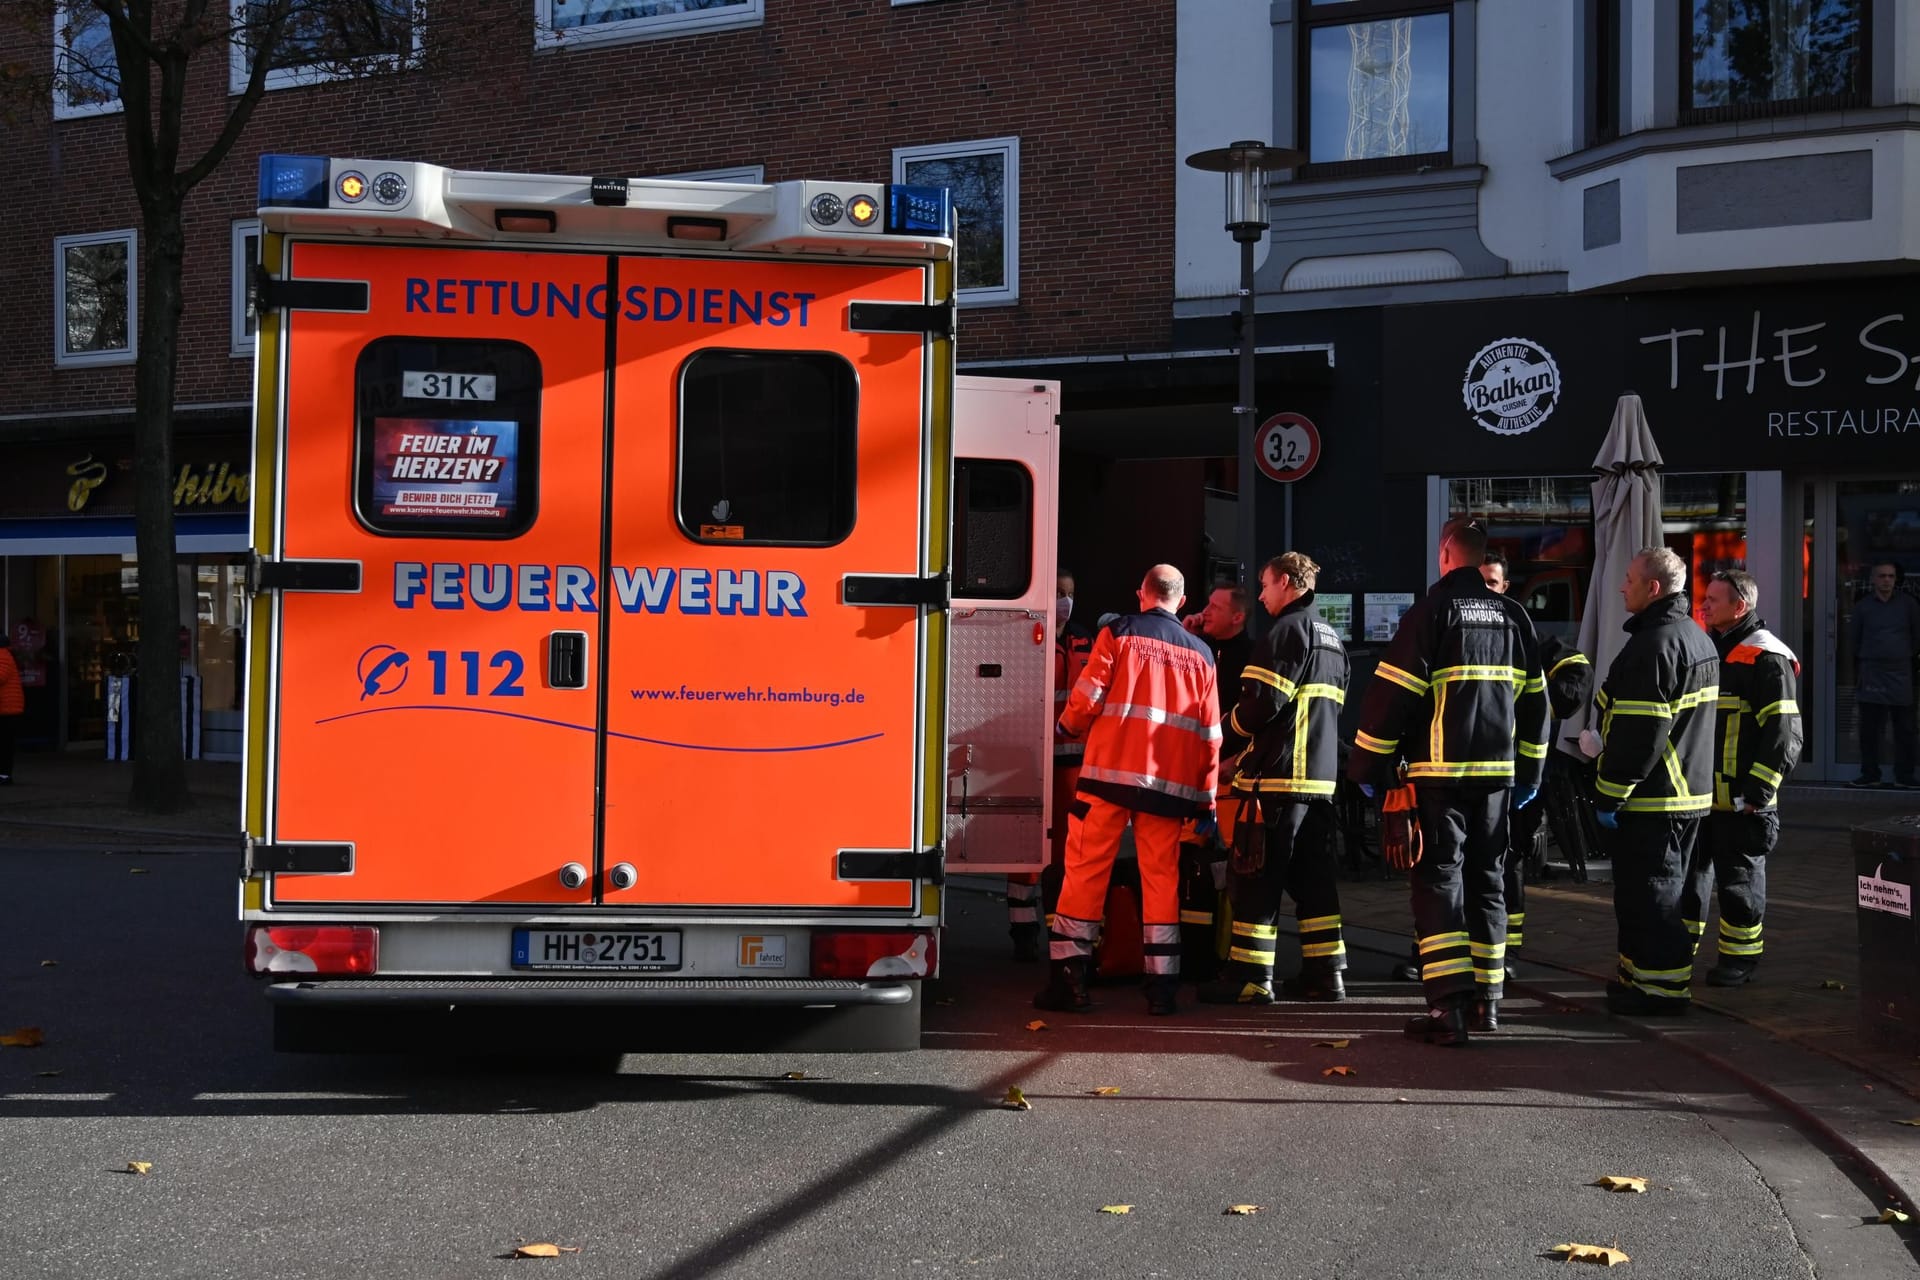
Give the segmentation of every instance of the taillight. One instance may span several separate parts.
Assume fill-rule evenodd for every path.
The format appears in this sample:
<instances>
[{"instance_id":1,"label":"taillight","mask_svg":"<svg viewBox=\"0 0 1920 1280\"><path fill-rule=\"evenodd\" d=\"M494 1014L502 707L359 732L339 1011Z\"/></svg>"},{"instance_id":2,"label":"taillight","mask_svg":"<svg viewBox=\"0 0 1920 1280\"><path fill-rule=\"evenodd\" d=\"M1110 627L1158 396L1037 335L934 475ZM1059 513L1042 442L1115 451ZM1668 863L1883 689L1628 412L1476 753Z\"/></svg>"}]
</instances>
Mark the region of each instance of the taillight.
<instances>
[{"instance_id":1,"label":"taillight","mask_svg":"<svg viewBox=\"0 0 1920 1280\"><path fill-rule=\"evenodd\" d=\"M813 977L850 979L927 977L936 970L936 936L926 931L891 930L887 931L816 931L811 938L811 972Z\"/></svg>"},{"instance_id":2,"label":"taillight","mask_svg":"<svg viewBox=\"0 0 1920 1280\"><path fill-rule=\"evenodd\" d=\"M253 974L302 974L320 976L371 976L378 968L378 929L370 926L283 925L279 926L252 926L247 930L245 948L247 970Z\"/></svg>"}]
</instances>

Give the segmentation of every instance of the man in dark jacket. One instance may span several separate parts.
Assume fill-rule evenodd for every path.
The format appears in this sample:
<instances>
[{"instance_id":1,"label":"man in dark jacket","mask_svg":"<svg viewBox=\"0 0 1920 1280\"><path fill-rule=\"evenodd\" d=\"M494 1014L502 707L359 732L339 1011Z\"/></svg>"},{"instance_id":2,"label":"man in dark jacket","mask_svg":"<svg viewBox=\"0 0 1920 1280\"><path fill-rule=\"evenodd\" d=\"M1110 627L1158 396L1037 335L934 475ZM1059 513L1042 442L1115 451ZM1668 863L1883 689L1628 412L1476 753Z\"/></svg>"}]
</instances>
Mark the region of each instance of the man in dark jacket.
<instances>
[{"instance_id":1,"label":"man in dark jacket","mask_svg":"<svg viewBox=\"0 0 1920 1280\"><path fill-rule=\"evenodd\" d=\"M1506 957L1509 977L1513 975L1513 962L1524 943L1525 907L1525 863L1532 854L1546 816L1547 804L1543 800L1509 812L1509 846L1503 878L1507 916ZM1540 657L1547 684L1547 694L1552 721L1556 724L1570 718L1591 700L1594 670L1585 655L1556 635L1539 636ZM1508 560L1500 552L1488 552L1482 562L1482 576L1490 590L1505 596L1510 585ZM1555 769L1556 755L1549 753L1548 771Z\"/></svg>"},{"instance_id":2,"label":"man in dark jacket","mask_svg":"<svg viewBox=\"0 0 1920 1280\"><path fill-rule=\"evenodd\" d=\"M1607 1003L1614 1012L1646 1015L1688 1012L1694 939L1682 921L1682 899L1700 825L1712 802L1713 740L1720 661L1712 642L1689 615L1685 563L1666 547L1648 547L1635 555L1621 589L1630 617L1625 625L1629 638L1612 665L1594 705L1602 714L1594 807L1613 863L1619 958L1617 978L1608 984Z\"/></svg>"},{"instance_id":3,"label":"man in dark jacket","mask_svg":"<svg viewBox=\"0 0 1920 1280\"><path fill-rule=\"evenodd\" d=\"M1756 611L1759 587L1750 573L1731 570L1715 573L1705 592L1704 617L1720 657L1718 700L1714 734L1713 808L1705 820L1690 867L1682 920L1697 942L1703 933L1706 907L1717 886L1719 907L1718 962L1705 977L1710 986L1738 986L1749 980L1763 953L1762 925L1765 907L1766 858L1778 839L1777 791L1799 760L1803 734L1797 702L1798 662L1791 650L1768 630Z\"/></svg>"},{"instance_id":4,"label":"man in dark jacket","mask_svg":"<svg viewBox=\"0 0 1920 1280\"><path fill-rule=\"evenodd\" d=\"M1237 840L1229 877L1233 943L1226 975L1199 990L1202 1001L1220 1004L1272 1004L1279 903L1283 891L1294 897L1303 960L1300 973L1285 980L1281 990L1289 999L1330 1002L1344 1000L1345 954L1333 852L1328 836L1333 824L1331 804L1338 780L1338 721L1348 682L1348 658L1336 633L1315 613L1313 589L1320 566L1302 553L1289 552L1270 561L1261 572L1261 604L1274 619L1245 663L1226 724L1226 752L1241 754L1231 790L1243 809L1239 822L1264 822L1258 859L1244 835Z\"/></svg>"},{"instance_id":5,"label":"man in dark jacket","mask_svg":"<svg viewBox=\"0 0 1920 1280\"><path fill-rule=\"evenodd\" d=\"M1543 777L1549 719L1543 672L1532 624L1518 604L1489 591L1480 574L1487 536L1479 523L1460 518L1443 529L1439 559L1442 576L1404 617L1366 692L1347 775L1369 796L1392 784L1401 758L1416 793L1424 850L1413 874L1413 910L1429 1012L1406 1026L1408 1036L1445 1046L1467 1042L1470 1022L1497 1026L1497 1004L1504 991L1506 917L1501 875L1507 848L1508 792L1520 808L1532 801Z\"/></svg>"},{"instance_id":6,"label":"man in dark jacket","mask_svg":"<svg viewBox=\"0 0 1920 1280\"><path fill-rule=\"evenodd\" d=\"M1915 660L1920 651L1920 601L1900 590L1900 567L1890 562L1881 562L1870 567L1870 593L1856 605L1850 620L1850 637L1856 665L1856 699L1860 738L1861 773L1851 786L1879 787L1883 728L1890 730L1893 741L1893 786L1903 789L1920 789L1920 774L1916 774L1916 733Z\"/></svg>"},{"instance_id":7,"label":"man in dark jacket","mask_svg":"<svg viewBox=\"0 0 1920 1280\"><path fill-rule=\"evenodd\" d=\"M1234 808L1220 809L1218 829L1204 835L1197 820L1183 826L1180 850L1181 971L1183 979L1202 985L1217 976L1216 923L1226 871L1226 841L1231 839ZM1253 652L1254 638L1249 631L1247 590L1235 584L1216 584L1202 610L1181 620L1185 629L1205 640L1214 656L1223 716L1240 689L1241 674ZM1226 797L1233 771L1232 752L1223 752L1218 797Z\"/></svg>"}]
</instances>

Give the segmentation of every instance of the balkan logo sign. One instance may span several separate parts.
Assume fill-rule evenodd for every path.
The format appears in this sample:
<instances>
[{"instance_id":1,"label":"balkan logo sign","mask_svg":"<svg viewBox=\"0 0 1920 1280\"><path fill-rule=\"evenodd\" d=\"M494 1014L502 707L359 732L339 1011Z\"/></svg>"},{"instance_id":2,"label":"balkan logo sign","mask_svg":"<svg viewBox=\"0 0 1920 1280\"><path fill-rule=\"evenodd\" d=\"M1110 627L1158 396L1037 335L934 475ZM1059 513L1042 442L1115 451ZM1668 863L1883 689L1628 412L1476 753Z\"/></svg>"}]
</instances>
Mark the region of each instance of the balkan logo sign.
<instances>
[{"instance_id":1,"label":"balkan logo sign","mask_svg":"<svg viewBox=\"0 0 1920 1280\"><path fill-rule=\"evenodd\" d=\"M1561 377L1552 356L1541 346L1524 338L1502 338L1483 347L1468 364L1462 387L1463 402L1477 423L1492 433L1517 436L1536 428L1549 417L1561 399Z\"/></svg>"}]
</instances>

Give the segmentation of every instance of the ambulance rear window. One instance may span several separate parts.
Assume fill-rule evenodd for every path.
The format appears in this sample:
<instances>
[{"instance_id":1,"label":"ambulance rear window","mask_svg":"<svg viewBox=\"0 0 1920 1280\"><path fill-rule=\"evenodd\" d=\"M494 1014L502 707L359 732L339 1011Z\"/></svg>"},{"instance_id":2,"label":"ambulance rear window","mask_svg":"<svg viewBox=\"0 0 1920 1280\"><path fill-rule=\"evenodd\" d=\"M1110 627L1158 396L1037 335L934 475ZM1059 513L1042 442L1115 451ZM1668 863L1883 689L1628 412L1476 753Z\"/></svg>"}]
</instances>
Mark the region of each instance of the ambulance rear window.
<instances>
[{"instance_id":1,"label":"ambulance rear window","mask_svg":"<svg viewBox=\"0 0 1920 1280\"><path fill-rule=\"evenodd\" d=\"M954 596L963 598L1014 599L1026 593L1031 581L1033 522L1033 481L1027 467L1012 461L960 458L955 459Z\"/></svg>"},{"instance_id":2,"label":"ambulance rear window","mask_svg":"<svg viewBox=\"0 0 1920 1280\"><path fill-rule=\"evenodd\" d=\"M360 523L371 531L398 536L514 537L531 526L536 513L541 367L537 355L522 343L494 340L392 337L374 340L363 349L356 363L355 509Z\"/></svg>"},{"instance_id":3,"label":"ambulance rear window","mask_svg":"<svg viewBox=\"0 0 1920 1280\"><path fill-rule=\"evenodd\" d=\"M677 516L682 531L697 542L825 546L843 541L852 530L855 515L857 380L849 362L831 354L712 350L696 354L682 366L678 442Z\"/></svg>"}]
</instances>

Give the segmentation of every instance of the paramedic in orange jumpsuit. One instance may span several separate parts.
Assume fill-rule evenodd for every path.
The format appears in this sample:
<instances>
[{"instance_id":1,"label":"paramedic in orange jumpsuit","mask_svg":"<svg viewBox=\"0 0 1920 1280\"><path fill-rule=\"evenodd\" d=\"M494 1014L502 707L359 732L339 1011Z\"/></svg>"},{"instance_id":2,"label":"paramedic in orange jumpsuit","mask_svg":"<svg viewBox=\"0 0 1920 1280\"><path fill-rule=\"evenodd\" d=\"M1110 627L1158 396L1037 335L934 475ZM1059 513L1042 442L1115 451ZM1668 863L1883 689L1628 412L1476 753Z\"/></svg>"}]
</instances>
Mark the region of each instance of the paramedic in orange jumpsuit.
<instances>
[{"instance_id":1,"label":"paramedic in orange jumpsuit","mask_svg":"<svg viewBox=\"0 0 1920 1280\"><path fill-rule=\"evenodd\" d=\"M1051 980L1033 1001L1038 1008L1076 1012L1092 1007L1085 974L1103 912L1114 860L1125 827L1132 822L1142 888L1143 949L1150 1014L1175 1013L1179 966L1178 849L1183 820L1197 816L1212 823L1222 737L1214 659L1204 640L1187 632L1175 615L1184 601L1184 577L1170 565L1149 569L1138 592L1140 613L1118 619L1101 630L1059 723L1068 736L1085 736L1086 750L1069 823L1064 880L1050 931Z\"/></svg>"}]
</instances>

